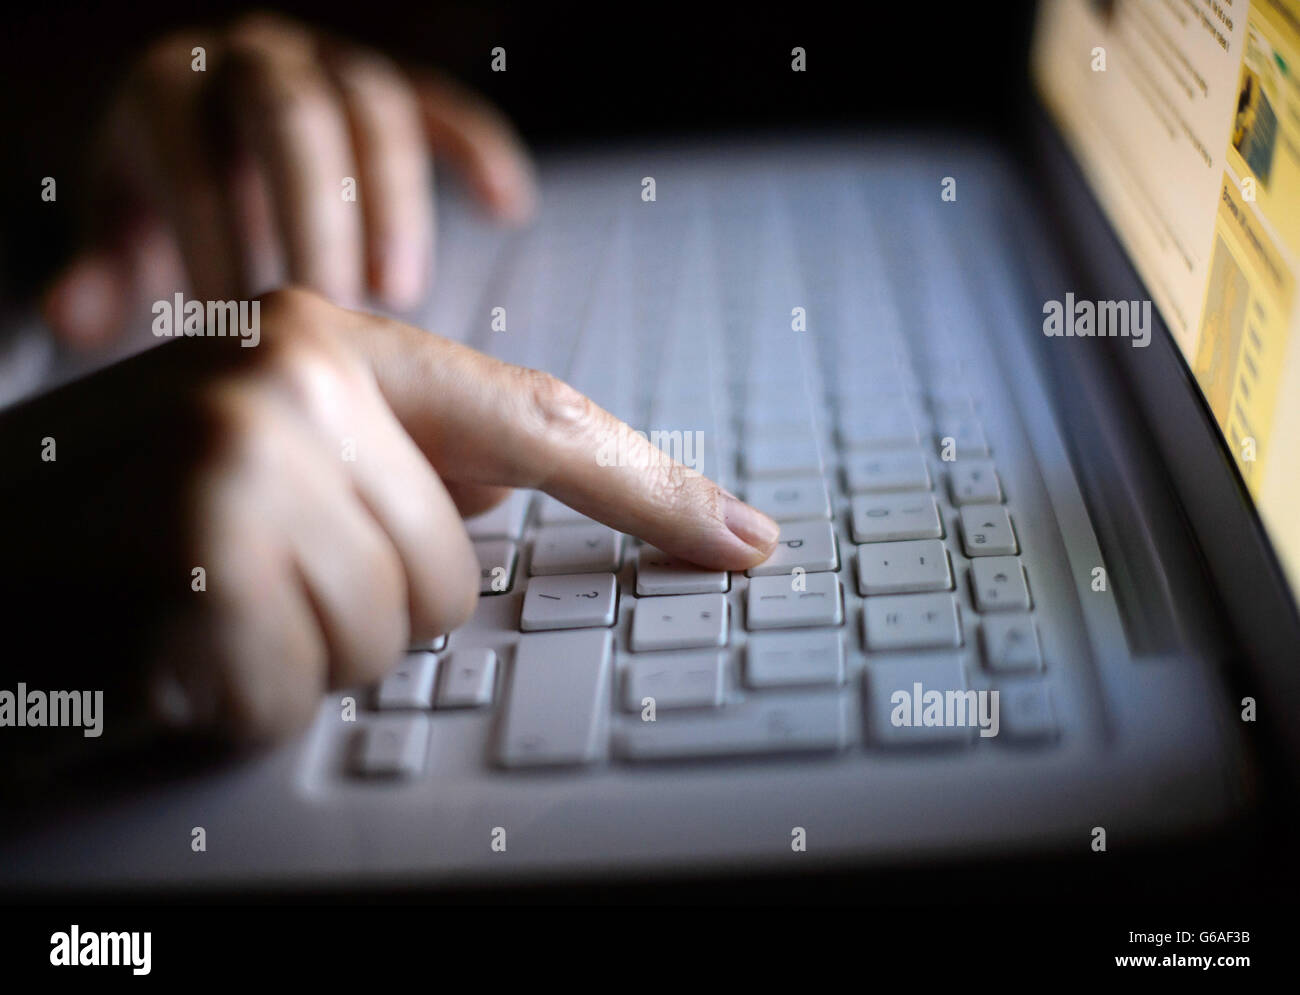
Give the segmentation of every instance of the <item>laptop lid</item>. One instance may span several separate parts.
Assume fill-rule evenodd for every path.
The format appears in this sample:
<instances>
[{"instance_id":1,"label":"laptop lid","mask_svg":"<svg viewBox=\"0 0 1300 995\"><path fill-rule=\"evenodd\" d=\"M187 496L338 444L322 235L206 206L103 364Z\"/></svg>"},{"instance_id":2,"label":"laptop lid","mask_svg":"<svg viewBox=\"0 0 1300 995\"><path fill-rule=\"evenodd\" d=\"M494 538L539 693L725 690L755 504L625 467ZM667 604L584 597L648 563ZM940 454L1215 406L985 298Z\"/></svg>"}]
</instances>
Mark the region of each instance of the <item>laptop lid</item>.
<instances>
[{"instance_id":1,"label":"laptop lid","mask_svg":"<svg viewBox=\"0 0 1300 995\"><path fill-rule=\"evenodd\" d=\"M1138 0L1048 0L1040 6L1031 55L1034 82L1163 321L1146 319L1141 301L1061 301L1044 304L1044 334L1065 336L1126 335L1137 349L1149 345L1152 334L1169 336L1214 423L1277 558L1294 603L1300 600L1300 301L1296 286L1300 271L1300 3L1295 0L1214 0L1193 4L1167 4Z\"/></svg>"}]
</instances>

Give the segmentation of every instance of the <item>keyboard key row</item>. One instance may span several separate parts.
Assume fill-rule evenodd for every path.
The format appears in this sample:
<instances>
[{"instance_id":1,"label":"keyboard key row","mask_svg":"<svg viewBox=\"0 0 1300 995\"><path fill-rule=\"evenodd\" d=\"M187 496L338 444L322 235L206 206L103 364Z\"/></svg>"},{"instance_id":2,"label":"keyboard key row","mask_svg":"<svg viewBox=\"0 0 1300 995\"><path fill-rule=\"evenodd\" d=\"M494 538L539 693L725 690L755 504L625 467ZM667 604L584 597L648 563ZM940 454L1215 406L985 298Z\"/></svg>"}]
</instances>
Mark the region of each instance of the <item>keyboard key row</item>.
<instances>
[{"instance_id":1,"label":"keyboard key row","mask_svg":"<svg viewBox=\"0 0 1300 995\"><path fill-rule=\"evenodd\" d=\"M708 757L835 751L844 747L846 735L845 704L842 696L832 692L812 691L787 694L774 698L757 697L753 700L703 715L686 714L663 721L635 723L624 729L618 738L617 749L620 756L633 761L688 759Z\"/></svg>"},{"instance_id":2,"label":"keyboard key row","mask_svg":"<svg viewBox=\"0 0 1300 995\"><path fill-rule=\"evenodd\" d=\"M492 649L468 647L456 650L443 659L431 652L412 652L380 683L375 695L376 707L381 710L410 709L427 710L434 707L436 686L436 704L438 708L482 707L492 703L498 657Z\"/></svg>"},{"instance_id":3,"label":"keyboard key row","mask_svg":"<svg viewBox=\"0 0 1300 995\"><path fill-rule=\"evenodd\" d=\"M645 674L631 668L626 676L624 708L641 715L643 721L623 726L614 741L617 756L630 761L680 760L712 757L838 751L847 744L845 712L851 700L833 689L778 691L721 708L721 656L668 666L642 658ZM960 658L939 656L870 666L863 673L866 734L872 745L894 748L967 746L985 734L1014 743L1055 740L1059 733L1049 687L1043 681L1023 681L977 692L968 687ZM584 766L600 759L604 751L601 710L611 667L609 643L584 632L533 636L521 652L522 669L515 674L506 718L496 743L496 758L504 767ZM429 717L415 714L379 716L365 728L352 763L354 772L373 778L410 778L424 770L430 735ZM565 684L550 679L557 664L564 666ZM678 711L660 722L659 709ZM818 678L843 676L819 673Z\"/></svg>"}]
</instances>

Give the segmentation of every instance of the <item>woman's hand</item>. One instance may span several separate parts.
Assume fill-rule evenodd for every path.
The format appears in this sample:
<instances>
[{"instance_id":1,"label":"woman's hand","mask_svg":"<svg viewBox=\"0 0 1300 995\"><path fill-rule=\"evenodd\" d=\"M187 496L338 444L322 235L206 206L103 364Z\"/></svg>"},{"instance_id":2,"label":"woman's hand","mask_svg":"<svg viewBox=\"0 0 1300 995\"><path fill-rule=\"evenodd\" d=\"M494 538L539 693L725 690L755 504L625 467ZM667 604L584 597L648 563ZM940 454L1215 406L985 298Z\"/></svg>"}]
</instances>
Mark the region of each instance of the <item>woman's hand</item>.
<instances>
[{"instance_id":1,"label":"woman's hand","mask_svg":"<svg viewBox=\"0 0 1300 995\"><path fill-rule=\"evenodd\" d=\"M86 246L48 288L43 306L47 320L63 341L90 347L110 342L147 303L184 290L199 300L246 299L289 280L354 306L370 298L392 310L407 311L419 303L432 275L434 231L433 157L452 162L490 213L506 221L525 221L533 210L535 191L527 155L507 122L482 99L443 78L410 75L378 53L362 50L278 16L259 14L242 19L225 31L190 31L158 41L139 60L114 101L93 158Z\"/></svg>"},{"instance_id":2,"label":"woman's hand","mask_svg":"<svg viewBox=\"0 0 1300 995\"><path fill-rule=\"evenodd\" d=\"M106 695L109 731L130 701L150 704L152 718L237 739L272 739L304 725L325 689L366 684L384 676L411 642L451 630L469 618L478 597L479 568L461 518L497 503L515 486L541 489L599 521L708 568L742 570L767 558L779 535L776 523L664 454L578 392L547 374L510 365L399 322L341 309L310 292L285 289L260 300L260 339L184 338L156 348L0 416L0 502L8 528L0 607L11 643L6 676L42 687L126 687ZM629 454L619 466L602 465L597 453L614 449Z\"/></svg>"}]
</instances>

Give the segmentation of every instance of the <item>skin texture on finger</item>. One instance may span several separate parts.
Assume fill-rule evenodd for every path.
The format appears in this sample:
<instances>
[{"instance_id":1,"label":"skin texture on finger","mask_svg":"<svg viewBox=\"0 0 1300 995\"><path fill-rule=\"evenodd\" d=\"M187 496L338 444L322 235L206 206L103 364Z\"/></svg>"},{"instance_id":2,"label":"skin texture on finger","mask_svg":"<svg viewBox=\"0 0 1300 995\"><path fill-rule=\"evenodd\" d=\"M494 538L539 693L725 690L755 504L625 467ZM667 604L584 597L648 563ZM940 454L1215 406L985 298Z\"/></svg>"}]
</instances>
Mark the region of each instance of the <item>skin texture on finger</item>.
<instances>
[{"instance_id":1,"label":"skin texture on finger","mask_svg":"<svg viewBox=\"0 0 1300 995\"><path fill-rule=\"evenodd\" d=\"M444 77L425 72L415 72L414 77L426 133L436 154L447 159L465 178L480 201L498 218L516 223L523 223L532 217L536 209L537 187L529 156L510 124L492 105L468 89Z\"/></svg>"},{"instance_id":2,"label":"skin texture on finger","mask_svg":"<svg viewBox=\"0 0 1300 995\"><path fill-rule=\"evenodd\" d=\"M232 29L224 66L222 93L238 112L242 140L261 164L269 185L290 278L345 303L362 300L364 264L363 222L358 202L346 198L348 181L359 177L341 96L319 63L315 40L308 31L278 19L253 18Z\"/></svg>"},{"instance_id":3,"label":"skin texture on finger","mask_svg":"<svg viewBox=\"0 0 1300 995\"><path fill-rule=\"evenodd\" d=\"M359 175L360 201L365 222L366 268L369 287L386 306L399 312L411 309L421 301L432 269L434 230L433 172L429 146L425 139L416 95L407 81L388 61L374 54L352 50L329 49L327 63L341 93L350 124Z\"/></svg>"},{"instance_id":4,"label":"skin texture on finger","mask_svg":"<svg viewBox=\"0 0 1300 995\"><path fill-rule=\"evenodd\" d=\"M391 409L415 443L445 478L481 484L540 488L592 518L644 539L673 555L713 568L744 569L764 560L774 548L780 530L771 519L721 490L705 477L676 462L578 392L547 375L502 363L468 348L395 321L344 311L308 294L288 290L268 297L264 307L294 323L331 330L366 358ZM613 451L624 455L610 466L601 455Z\"/></svg>"}]
</instances>

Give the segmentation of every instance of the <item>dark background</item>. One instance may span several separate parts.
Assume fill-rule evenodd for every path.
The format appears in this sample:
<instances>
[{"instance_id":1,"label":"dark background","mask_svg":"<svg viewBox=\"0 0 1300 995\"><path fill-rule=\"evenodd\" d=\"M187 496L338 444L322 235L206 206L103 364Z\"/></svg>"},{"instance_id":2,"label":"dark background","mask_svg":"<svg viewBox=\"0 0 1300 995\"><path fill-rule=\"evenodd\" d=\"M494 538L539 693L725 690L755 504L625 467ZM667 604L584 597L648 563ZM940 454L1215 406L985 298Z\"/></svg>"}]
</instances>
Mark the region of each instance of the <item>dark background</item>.
<instances>
[{"instance_id":1,"label":"dark background","mask_svg":"<svg viewBox=\"0 0 1300 995\"><path fill-rule=\"evenodd\" d=\"M181 4L146 1L94 7L25 4L6 9L0 56L6 78L0 105L7 147L0 170L0 273L9 298L26 296L41 285L70 247L76 230L72 210L90 133L128 65L148 42L176 28L207 24L218 26L246 11L272 8L402 58L440 66L486 94L508 113L531 144L540 148L584 139L807 127L886 127L938 125L1013 134L1027 99L1025 66L1034 5L1026 0L998 3L747 4L731 6L666 2L649 4L477 3L301 2L267 5L212 2ZM59 178L59 200L45 204L38 195L42 176ZM507 49L507 73L490 71L490 51L499 44ZM807 72L792 73L790 50L797 45L807 49Z\"/></svg>"}]
</instances>

